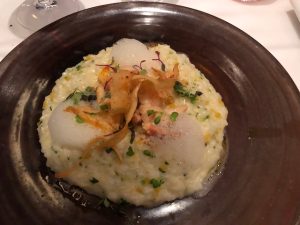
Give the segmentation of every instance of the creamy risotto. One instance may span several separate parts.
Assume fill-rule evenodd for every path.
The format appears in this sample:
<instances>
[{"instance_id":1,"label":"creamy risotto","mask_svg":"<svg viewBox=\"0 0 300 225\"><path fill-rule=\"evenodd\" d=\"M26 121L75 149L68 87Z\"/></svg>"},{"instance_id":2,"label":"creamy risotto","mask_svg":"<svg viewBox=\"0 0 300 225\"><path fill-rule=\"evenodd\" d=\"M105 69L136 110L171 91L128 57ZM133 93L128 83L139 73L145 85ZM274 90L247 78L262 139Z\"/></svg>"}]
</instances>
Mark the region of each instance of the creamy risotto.
<instances>
[{"instance_id":1,"label":"creamy risotto","mask_svg":"<svg viewBox=\"0 0 300 225\"><path fill-rule=\"evenodd\" d=\"M223 147L224 129L227 124L227 111L220 96L200 71L191 63L186 55L177 53L167 45L160 45L149 47L134 39L122 39L110 47L102 50L96 55L87 55L77 66L67 69L57 81L50 95L45 98L42 115L38 128L42 151L47 159L47 165L55 172L55 176L80 187L92 194L117 202L124 200L135 205L151 206L183 197L202 190L205 182L223 155Z\"/></svg>"}]
</instances>

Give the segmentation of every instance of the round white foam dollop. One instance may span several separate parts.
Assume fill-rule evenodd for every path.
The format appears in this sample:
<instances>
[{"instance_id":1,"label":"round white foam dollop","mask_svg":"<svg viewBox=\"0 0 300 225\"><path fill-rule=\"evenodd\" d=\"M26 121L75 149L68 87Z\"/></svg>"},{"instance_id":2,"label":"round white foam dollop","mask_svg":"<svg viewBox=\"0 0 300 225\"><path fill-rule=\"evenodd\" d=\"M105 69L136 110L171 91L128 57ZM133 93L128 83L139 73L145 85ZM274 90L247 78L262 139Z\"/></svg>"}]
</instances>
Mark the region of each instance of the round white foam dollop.
<instances>
[{"instance_id":1,"label":"round white foam dollop","mask_svg":"<svg viewBox=\"0 0 300 225\"><path fill-rule=\"evenodd\" d=\"M71 149L82 149L94 138L100 135L100 130L89 125L85 123L80 123L76 122L76 118L74 114L70 112L66 112L65 109L72 104L69 100L61 103L56 107L52 113L48 123L49 128L51 137L54 145L59 145L57 146L65 147Z\"/></svg>"}]
</instances>

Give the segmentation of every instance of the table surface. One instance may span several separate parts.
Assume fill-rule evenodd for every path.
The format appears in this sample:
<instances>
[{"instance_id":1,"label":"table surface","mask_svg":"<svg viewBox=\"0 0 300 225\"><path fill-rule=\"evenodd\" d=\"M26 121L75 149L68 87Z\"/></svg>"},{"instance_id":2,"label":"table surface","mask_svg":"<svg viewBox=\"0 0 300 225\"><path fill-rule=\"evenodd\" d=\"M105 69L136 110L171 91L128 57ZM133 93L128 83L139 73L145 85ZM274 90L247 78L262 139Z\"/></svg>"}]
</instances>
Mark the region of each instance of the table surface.
<instances>
[{"instance_id":1,"label":"table surface","mask_svg":"<svg viewBox=\"0 0 300 225\"><path fill-rule=\"evenodd\" d=\"M203 11L220 18L230 23L239 28L254 38L273 54L278 61L280 62L290 75L298 88L300 89L300 28L300 24L289 0L264 0L259 3L251 4L240 3L233 0L179 0L176 4ZM0 18L0 61L15 47L24 40L11 32L9 27L11 15L23 0L0 0L0 7L1 11ZM110 0L82 0L84 7L88 8L100 5L119 2Z\"/></svg>"}]
</instances>

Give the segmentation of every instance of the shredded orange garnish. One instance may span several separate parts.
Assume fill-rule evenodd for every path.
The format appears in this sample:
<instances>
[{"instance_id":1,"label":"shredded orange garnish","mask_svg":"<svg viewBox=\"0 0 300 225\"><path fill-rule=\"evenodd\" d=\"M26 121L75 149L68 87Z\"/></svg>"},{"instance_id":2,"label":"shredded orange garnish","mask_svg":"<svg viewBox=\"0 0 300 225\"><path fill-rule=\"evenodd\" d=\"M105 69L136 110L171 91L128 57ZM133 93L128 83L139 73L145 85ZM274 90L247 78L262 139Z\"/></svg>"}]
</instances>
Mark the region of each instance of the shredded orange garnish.
<instances>
[{"instance_id":1,"label":"shredded orange garnish","mask_svg":"<svg viewBox=\"0 0 300 225\"><path fill-rule=\"evenodd\" d=\"M114 149L119 159L122 160L121 154L120 153L114 146L115 146L129 133L128 124L131 120L137 107L138 101L138 97L137 97L139 89L141 84L138 84L134 89L131 94L131 104L127 113L125 117L126 121L124 127L119 131L111 135L107 136L101 136L94 139L90 142L83 152L81 157L83 161L84 160L89 158L94 150L98 149L99 150L103 150L107 147L114 147L113 150ZM70 168L60 172L55 173L55 177L60 178L62 178L68 176L78 168L78 163L76 163Z\"/></svg>"},{"instance_id":2,"label":"shredded orange garnish","mask_svg":"<svg viewBox=\"0 0 300 225\"><path fill-rule=\"evenodd\" d=\"M73 113L78 116L82 119L87 123L97 128L99 128L106 132L111 130L111 126L107 123L94 117L89 114L88 114L83 110L79 107L70 106L65 109L66 112L70 112Z\"/></svg>"},{"instance_id":3,"label":"shredded orange garnish","mask_svg":"<svg viewBox=\"0 0 300 225\"><path fill-rule=\"evenodd\" d=\"M82 158L86 158L90 157L93 150L95 148L102 150L108 147L116 146L127 134L129 130L128 125L132 118L137 107L138 101L138 97L137 97L139 89L141 85L141 83L135 87L131 94L131 104L125 118L126 119L124 127L119 131L107 137L103 136L98 137L92 140L88 145L84 152ZM120 160L121 160L121 156L119 152L117 152L115 148L114 148Z\"/></svg>"},{"instance_id":4,"label":"shredded orange garnish","mask_svg":"<svg viewBox=\"0 0 300 225\"><path fill-rule=\"evenodd\" d=\"M99 104L103 102L103 98L105 94L104 87L101 85L99 85L96 90L97 102L98 104L99 102Z\"/></svg>"},{"instance_id":5,"label":"shredded orange garnish","mask_svg":"<svg viewBox=\"0 0 300 225\"><path fill-rule=\"evenodd\" d=\"M98 82L103 85L106 83L109 78L110 73L108 72L110 72L110 68L107 66L105 66L101 71L98 76Z\"/></svg>"},{"instance_id":6,"label":"shredded orange garnish","mask_svg":"<svg viewBox=\"0 0 300 225\"><path fill-rule=\"evenodd\" d=\"M132 119L138 105L138 100L139 98L143 99L143 95L153 98L157 98L160 102L162 98L165 103L171 104L173 98L172 93L174 84L179 74L178 64L176 64L171 72L165 72L153 69L154 73L158 76L155 78L137 74L133 74L132 71L126 70L120 70L116 72L110 77L110 67L104 67L98 76L99 85L96 94L98 103L102 102L104 94L104 88L106 91L108 81L111 94L111 98L105 100L111 107L107 114L88 106L70 106L65 109L65 111L73 113L83 119L87 123L102 130L109 131L113 133L97 137L90 141L82 153L81 160L85 160L89 158L94 150L100 151L112 146L121 162L122 157L116 145L125 138L129 131L128 124ZM56 178L62 178L68 176L78 168L78 161L70 168L55 174ZM112 124L120 124L121 118L125 116L125 123L120 130L113 132L116 127ZM97 114L96 116L90 114Z\"/></svg>"}]
</instances>

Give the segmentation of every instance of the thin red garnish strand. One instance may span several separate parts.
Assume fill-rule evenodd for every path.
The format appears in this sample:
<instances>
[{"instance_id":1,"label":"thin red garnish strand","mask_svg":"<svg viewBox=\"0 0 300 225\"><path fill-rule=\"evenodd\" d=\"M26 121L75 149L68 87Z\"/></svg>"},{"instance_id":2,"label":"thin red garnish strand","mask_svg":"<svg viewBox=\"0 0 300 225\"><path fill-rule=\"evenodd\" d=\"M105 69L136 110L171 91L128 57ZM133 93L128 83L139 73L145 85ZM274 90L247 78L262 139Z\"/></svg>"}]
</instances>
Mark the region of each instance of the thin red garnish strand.
<instances>
[{"instance_id":1,"label":"thin red garnish strand","mask_svg":"<svg viewBox=\"0 0 300 225\"><path fill-rule=\"evenodd\" d=\"M138 70L143 70L142 64L145 62L146 62L146 60L142 60L139 65L134 65L132 66L135 70L140 71Z\"/></svg>"},{"instance_id":2,"label":"thin red garnish strand","mask_svg":"<svg viewBox=\"0 0 300 225\"><path fill-rule=\"evenodd\" d=\"M161 67L162 71L165 71L165 65L160 58L160 52L159 51L155 51L156 55L157 55L157 59L151 59L154 61L159 61L161 63Z\"/></svg>"},{"instance_id":3,"label":"thin red garnish strand","mask_svg":"<svg viewBox=\"0 0 300 225\"><path fill-rule=\"evenodd\" d=\"M117 72L117 67L113 67L112 65L114 62L114 60L111 60L113 61L109 64L96 64L96 66L100 66L107 67L111 69L115 72Z\"/></svg>"}]
</instances>

